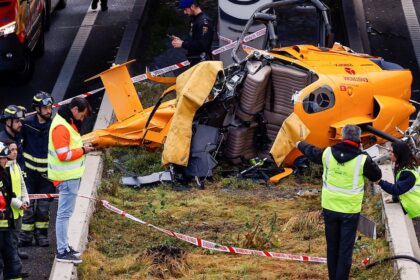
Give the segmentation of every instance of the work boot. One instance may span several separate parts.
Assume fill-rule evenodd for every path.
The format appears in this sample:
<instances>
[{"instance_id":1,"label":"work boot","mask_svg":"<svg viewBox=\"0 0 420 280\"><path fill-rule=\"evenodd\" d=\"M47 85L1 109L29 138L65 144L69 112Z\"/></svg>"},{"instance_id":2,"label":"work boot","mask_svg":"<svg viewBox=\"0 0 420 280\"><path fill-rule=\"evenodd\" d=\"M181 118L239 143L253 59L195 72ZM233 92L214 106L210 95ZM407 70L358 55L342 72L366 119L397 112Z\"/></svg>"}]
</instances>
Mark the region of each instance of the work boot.
<instances>
[{"instance_id":1,"label":"work boot","mask_svg":"<svg viewBox=\"0 0 420 280\"><path fill-rule=\"evenodd\" d=\"M39 237L38 236L37 241L38 246L43 247L49 247L50 245L49 241L47 237Z\"/></svg>"},{"instance_id":2,"label":"work boot","mask_svg":"<svg viewBox=\"0 0 420 280\"><path fill-rule=\"evenodd\" d=\"M33 245L32 240L31 241L27 240L21 240L23 239L19 240L18 247L28 247Z\"/></svg>"},{"instance_id":3,"label":"work boot","mask_svg":"<svg viewBox=\"0 0 420 280\"><path fill-rule=\"evenodd\" d=\"M48 234L48 230L46 229L36 229L35 232L35 239L38 246L43 247L49 247L50 243L49 244Z\"/></svg>"},{"instance_id":4,"label":"work boot","mask_svg":"<svg viewBox=\"0 0 420 280\"><path fill-rule=\"evenodd\" d=\"M26 259L24 260L29 259L29 257L28 253L23 251L18 248L18 255L21 260Z\"/></svg>"},{"instance_id":5,"label":"work boot","mask_svg":"<svg viewBox=\"0 0 420 280\"><path fill-rule=\"evenodd\" d=\"M101 5L101 11L107 11L108 10L108 6L106 5Z\"/></svg>"}]
</instances>

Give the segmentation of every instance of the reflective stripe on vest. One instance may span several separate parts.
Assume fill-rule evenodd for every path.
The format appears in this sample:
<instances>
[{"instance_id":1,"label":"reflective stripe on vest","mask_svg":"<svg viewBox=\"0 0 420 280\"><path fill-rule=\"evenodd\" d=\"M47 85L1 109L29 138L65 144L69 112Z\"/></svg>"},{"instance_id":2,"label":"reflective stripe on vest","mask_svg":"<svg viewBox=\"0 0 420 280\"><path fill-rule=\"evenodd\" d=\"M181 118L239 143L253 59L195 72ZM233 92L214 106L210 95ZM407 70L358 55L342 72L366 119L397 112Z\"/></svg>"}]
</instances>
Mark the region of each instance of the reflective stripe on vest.
<instances>
[{"instance_id":1,"label":"reflective stripe on vest","mask_svg":"<svg viewBox=\"0 0 420 280\"><path fill-rule=\"evenodd\" d=\"M24 151L23 155L25 159L25 167L27 167L27 168L38 172L43 173L47 172L47 168L48 160L47 158L41 158L35 157L25 152Z\"/></svg>"},{"instance_id":2,"label":"reflective stripe on vest","mask_svg":"<svg viewBox=\"0 0 420 280\"><path fill-rule=\"evenodd\" d=\"M22 193L22 183L21 181L23 177L22 176L21 170L18 164L14 162L9 163L9 167L12 183L12 190L13 192L16 196L16 198L21 199ZM22 209L18 209L12 206L11 208L12 210L14 219L18 219L18 218L23 216L24 210Z\"/></svg>"},{"instance_id":3,"label":"reflective stripe on vest","mask_svg":"<svg viewBox=\"0 0 420 280\"><path fill-rule=\"evenodd\" d=\"M0 228L8 228L9 227L8 220L0 220Z\"/></svg>"},{"instance_id":4,"label":"reflective stripe on vest","mask_svg":"<svg viewBox=\"0 0 420 280\"><path fill-rule=\"evenodd\" d=\"M363 169L367 156L362 154L347 162L340 164L332 155L331 148L329 147L323 152L323 163L324 167L323 178L322 201L322 207L332 211L344 213L359 213L361 210L364 191L364 184Z\"/></svg>"},{"instance_id":5,"label":"reflective stripe on vest","mask_svg":"<svg viewBox=\"0 0 420 280\"><path fill-rule=\"evenodd\" d=\"M47 158L41 158L35 157L25 152L24 151L23 155L25 159L28 159L36 163L45 164L49 163Z\"/></svg>"},{"instance_id":6,"label":"reflective stripe on vest","mask_svg":"<svg viewBox=\"0 0 420 280\"><path fill-rule=\"evenodd\" d=\"M79 158L75 160L69 161L60 161L56 153L62 154L60 153L68 152L74 149L83 147L83 143L80 135L64 118L57 114L54 118L51 125L49 133L48 158L48 178L51 180L57 180L61 181L81 178L83 174L84 170L84 161L85 157L84 155ZM70 135L70 140L69 147L63 147L55 150L52 139L52 131L59 125L65 126L68 131Z\"/></svg>"},{"instance_id":7,"label":"reflective stripe on vest","mask_svg":"<svg viewBox=\"0 0 420 280\"><path fill-rule=\"evenodd\" d=\"M48 229L49 225L49 222L35 222L35 228L38 229Z\"/></svg>"},{"instance_id":8,"label":"reflective stripe on vest","mask_svg":"<svg viewBox=\"0 0 420 280\"><path fill-rule=\"evenodd\" d=\"M34 231L35 227L35 225L33 224L27 224L23 223L21 229L23 231Z\"/></svg>"},{"instance_id":9,"label":"reflective stripe on vest","mask_svg":"<svg viewBox=\"0 0 420 280\"><path fill-rule=\"evenodd\" d=\"M47 167L43 168L45 167L37 167L32 165L26 161L25 162L25 167L32 170L42 173L44 173L48 171L48 168Z\"/></svg>"},{"instance_id":10,"label":"reflective stripe on vest","mask_svg":"<svg viewBox=\"0 0 420 280\"><path fill-rule=\"evenodd\" d=\"M416 179L415 184L409 191L399 196L402 205L407 213L408 216L412 219L418 217L420 217L420 176L417 170L408 169L404 169L397 173L396 180L397 182L399 178L401 173L401 172L406 171L410 172L414 175Z\"/></svg>"}]
</instances>

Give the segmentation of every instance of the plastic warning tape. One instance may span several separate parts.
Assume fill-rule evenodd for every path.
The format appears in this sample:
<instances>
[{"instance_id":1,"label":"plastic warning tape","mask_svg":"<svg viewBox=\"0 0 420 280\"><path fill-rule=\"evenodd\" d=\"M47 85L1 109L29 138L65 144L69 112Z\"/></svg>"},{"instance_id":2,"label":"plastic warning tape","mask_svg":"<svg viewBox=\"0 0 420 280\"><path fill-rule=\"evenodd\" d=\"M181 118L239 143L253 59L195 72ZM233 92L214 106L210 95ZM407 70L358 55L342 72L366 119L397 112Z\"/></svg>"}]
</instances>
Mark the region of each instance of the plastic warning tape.
<instances>
[{"instance_id":1,"label":"plastic warning tape","mask_svg":"<svg viewBox=\"0 0 420 280\"><path fill-rule=\"evenodd\" d=\"M223 35L218 35L218 36L220 40L225 42L228 43L234 42L233 41L233 40L229 38L222 36Z\"/></svg>"},{"instance_id":2,"label":"plastic warning tape","mask_svg":"<svg viewBox=\"0 0 420 280\"><path fill-rule=\"evenodd\" d=\"M235 42L232 42L215 50L212 51L213 56L214 55L217 55L233 48L234 48L237 43L237 41L233 41Z\"/></svg>"},{"instance_id":3,"label":"plastic warning tape","mask_svg":"<svg viewBox=\"0 0 420 280\"><path fill-rule=\"evenodd\" d=\"M289 254L283 253L265 251L259 250L247 249L230 246L221 245L213 242L165 229L156 226L140 219L112 205L106 200L101 200L102 205L107 209L123 217L144 225L159 231L163 233L194 245L198 247L214 251L238 254L243 255L254 255L264 257L268 257L286 260L289 260L305 262L326 263L327 259L324 257L316 257L304 255Z\"/></svg>"},{"instance_id":4,"label":"plastic warning tape","mask_svg":"<svg viewBox=\"0 0 420 280\"><path fill-rule=\"evenodd\" d=\"M243 42L246 43L256 39L257 38L261 37L261 36L265 35L266 31L266 28L263 28L255 32L244 37Z\"/></svg>"},{"instance_id":5,"label":"plastic warning tape","mask_svg":"<svg viewBox=\"0 0 420 280\"><path fill-rule=\"evenodd\" d=\"M58 198L59 196L59 194L29 194L29 199L32 200L44 199L51 198Z\"/></svg>"},{"instance_id":6,"label":"plastic warning tape","mask_svg":"<svg viewBox=\"0 0 420 280\"><path fill-rule=\"evenodd\" d=\"M180 69L189 65L190 65L190 63L187 59L186 61L181 62L161 69L155 70L150 73L153 76L158 76L175 70ZM146 74L142 74L131 78L134 84L135 83L148 79L147 78Z\"/></svg>"},{"instance_id":7,"label":"plastic warning tape","mask_svg":"<svg viewBox=\"0 0 420 280\"><path fill-rule=\"evenodd\" d=\"M258 250L248 249L222 245L206 240L183 234L162 228L156 226L140 219L112 205L107 200L100 200L92 197L81 195L77 196L99 202L107 209L121 216L121 217L129 219L133 221L149 227L168 235L196 246L202 248L214 251L238 254L243 255L254 255L264 257L276 258L278 259L289 260L305 262L326 263L327 259L323 257L318 257L303 255L290 254ZM55 198L59 197L59 194L30 194L29 199L36 199Z\"/></svg>"},{"instance_id":8,"label":"plastic warning tape","mask_svg":"<svg viewBox=\"0 0 420 280\"><path fill-rule=\"evenodd\" d=\"M237 39L236 41L232 41L231 39L219 35L219 38L223 41L227 42L228 44L217 49L212 51L212 54L215 55L219 54L228 50L234 48L237 43ZM266 34L266 28L263 28L255 32L244 37L243 42L244 43L246 43L256 39ZM253 48L247 45L242 45L243 48Z\"/></svg>"}]
</instances>

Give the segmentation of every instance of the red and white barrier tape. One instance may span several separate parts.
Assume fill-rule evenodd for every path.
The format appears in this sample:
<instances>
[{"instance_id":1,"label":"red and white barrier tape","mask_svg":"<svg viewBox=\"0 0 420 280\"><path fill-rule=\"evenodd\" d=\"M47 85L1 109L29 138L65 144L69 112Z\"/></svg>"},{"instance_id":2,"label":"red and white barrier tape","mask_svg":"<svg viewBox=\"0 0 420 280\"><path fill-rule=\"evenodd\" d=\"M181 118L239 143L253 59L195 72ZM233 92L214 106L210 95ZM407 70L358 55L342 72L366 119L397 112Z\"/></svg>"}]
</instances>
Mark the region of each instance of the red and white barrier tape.
<instances>
[{"instance_id":1,"label":"red and white barrier tape","mask_svg":"<svg viewBox=\"0 0 420 280\"><path fill-rule=\"evenodd\" d=\"M266 28L263 28L255 32L244 37L244 38L243 42L246 43L256 39L257 38L261 37L261 36L265 35L266 31Z\"/></svg>"},{"instance_id":2,"label":"red and white barrier tape","mask_svg":"<svg viewBox=\"0 0 420 280\"><path fill-rule=\"evenodd\" d=\"M189 65L190 65L190 63L187 59L186 61L181 62L164 68L153 71L150 74L153 76L158 76L175 70L180 69ZM146 74L142 74L132 78L133 83L136 83L147 79L147 78Z\"/></svg>"},{"instance_id":3,"label":"red and white barrier tape","mask_svg":"<svg viewBox=\"0 0 420 280\"><path fill-rule=\"evenodd\" d=\"M152 228L168 235L202 248L215 251L231 253L245 255L255 255L265 257L269 257L287 260L292 260L306 262L326 263L326 258L322 257L315 257L304 255L298 255L273 252L258 250L240 248L229 246L220 245L216 243L202 239L161 228L154 225L146 222L116 207L112 205L107 201L101 200L103 206L109 210L123 217Z\"/></svg>"},{"instance_id":4,"label":"red and white barrier tape","mask_svg":"<svg viewBox=\"0 0 420 280\"><path fill-rule=\"evenodd\" d=\"M304 255L299 255L282 253L257 250L240 248L231 246L220 245L216 243L202 239L161 228L140 219L112 205L107 200L100 200L88 196L78 195L80 197L96 201L100 201L105 208L123 217L131 220L159 231L165 234L189 243L198 247L214 251L238 254L243 255L253 255L265 257L268 257L286 260L291 260L305 262L326 263L327 259L323 257L316 257ZM59 197L59 194L29 194L30 199L36 199L55 198Z\"/></svg>"},{"instance_id":5,"label":"red and white barrier tape","mask_svg":"<svg viewBox=\"0 0 420 280\"><path fill-rule=\"evenodd\" d=\"M235 41L223 36L219 36L219 39L228 43L228 44L217 49L212 51L212 54L215 55L219 54L235 47L237 40ZM255 32L244 37L243 42L244 43L246 43L256 39L266 34L266 28L263 28ZM242 47L245 48L250 48L255 49L251 47L243 44Z\"/></svg>"},{"instance_id":6,"label":"red and white barrier tape","mask_svg":"<svg viewBox=\"0 0 420 280\"><path fill-rule=\"evenodd\" d=\"M32 200L42 199L53 198L58 198L59 196L59 194L29 194L29 199Z\"/></svg>"},{"instance_id":7,"label":"red and white barrier tape","mask_svg":"<svg viewBox=\"0 0 420 280\"><path fill-rule=\"evenodd\" d=\"M223 35L218 35L218 36L220 40L225 42L228 43L234 42L233 41L233 40L229 38L222 36Z\"/></svg>"}]
</instances>

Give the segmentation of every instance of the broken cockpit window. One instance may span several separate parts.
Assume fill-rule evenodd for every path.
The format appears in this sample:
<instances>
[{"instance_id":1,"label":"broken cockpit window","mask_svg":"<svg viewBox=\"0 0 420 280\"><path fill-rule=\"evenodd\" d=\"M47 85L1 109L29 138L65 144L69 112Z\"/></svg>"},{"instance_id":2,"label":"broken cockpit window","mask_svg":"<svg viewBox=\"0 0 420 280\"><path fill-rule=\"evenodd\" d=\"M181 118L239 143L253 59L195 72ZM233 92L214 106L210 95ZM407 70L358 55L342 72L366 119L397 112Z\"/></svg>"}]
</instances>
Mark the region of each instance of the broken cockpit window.
<instances>
[{"instance_id":1,"label":"broken cockpit window","mask_svg":"<svg viewBox=\"0 0 420 280\"><path fill-rule=\"evenodd\" d=\"M333 91L329 86L325 85L319 88L318 88L303 99L303 105L305 112L311 114L320 112L332 107L335 105L335 96Z\"/></svg>"}]
</instances>

